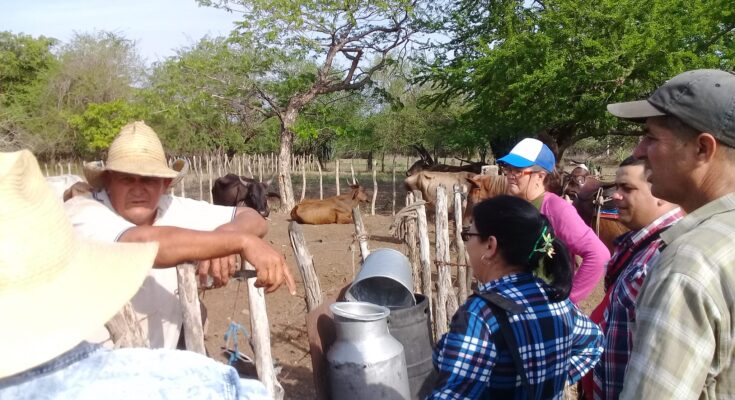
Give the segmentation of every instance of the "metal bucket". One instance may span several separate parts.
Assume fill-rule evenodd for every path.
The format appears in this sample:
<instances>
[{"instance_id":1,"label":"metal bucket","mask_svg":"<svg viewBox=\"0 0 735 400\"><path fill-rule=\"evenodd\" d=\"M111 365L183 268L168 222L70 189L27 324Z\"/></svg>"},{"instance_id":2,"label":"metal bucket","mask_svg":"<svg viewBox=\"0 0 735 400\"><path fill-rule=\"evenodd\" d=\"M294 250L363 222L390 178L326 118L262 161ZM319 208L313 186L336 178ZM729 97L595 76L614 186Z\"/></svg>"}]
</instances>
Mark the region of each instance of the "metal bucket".
<instances>
[{"instance_id":1,"label":"metal bucket","mask_svg":"<svg viewBox=\"0 0 735 400\"><path fill-rule=\"evenodd\" d=\"M388 318L388 327L390 334L403 345L411 394L411 398L416 400L424 399L432 392L436 379L436 374L433 364L432 356L433 350L428 303L426 296L419 294L415 294L417 304L411 307L392 309Z\"/></svg>"},{"instance_id":2,"label":"metal bucket","mask_svg":"<svg viewBox=\"0 0 735 400\"><path fill-rule=\"evenodd\" d=\"M413 294L413 282L410 263L407 257L397 250L383 248L372 251L365 260L360 270L349 289L345 292L345 299L349 301L359 301L371 303L387 307L392 309L416 306L416 300Z\"/></svg>"},{"instance_id":3,"label":"metal bucket","mask_svg":"<svg viewBox=\"0 0 735 400\"><path fill-rule=\"evenodd\" d=\"M387 326L387 318L390 312L386 307L360 302L342 302L333 304L329 307L334 316L336 339L327 354L329 385L332 399L369 400L377 399L386 400L408 400L411 396L403 347L400 342L390 335Z\"/></svg>"}]
</instances>

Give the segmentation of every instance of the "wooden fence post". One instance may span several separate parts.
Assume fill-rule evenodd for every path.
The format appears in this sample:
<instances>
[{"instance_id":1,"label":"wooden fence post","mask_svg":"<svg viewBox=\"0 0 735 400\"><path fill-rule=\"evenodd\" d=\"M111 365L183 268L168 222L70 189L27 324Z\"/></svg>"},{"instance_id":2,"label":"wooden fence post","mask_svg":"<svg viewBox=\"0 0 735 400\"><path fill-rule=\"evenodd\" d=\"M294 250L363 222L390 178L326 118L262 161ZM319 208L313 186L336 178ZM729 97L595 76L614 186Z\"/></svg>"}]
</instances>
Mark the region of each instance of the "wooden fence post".
<instances>
[{"instance_id":1,"label":"wooden fence post","mask_svg":"<svg viewBox=\"0 0 735 400\"><path fill-rule=\"evenodd\" d=\"M142 347L149 347L149 343L146 336L145 336L130 302L127 302L122 309L117 312L115 316L106 323L105 326L109 332L115 348Z\"/></svg>"},{"instance_id":2,"label":"wooden fence post","mask_svg":"<svg viewBox=\"0 0 735 400\"><path fill-rule=\"evenodd\" d=\"M306 183L306 164L302 162L301 167L302 165L302 188L300 201L303 201L305 197L307 181Z\"/></svg>"},{"instance_id":3,"label":"wooden fence post","mask_svg":"<svg viewBox=\"0 0 735 400\"><path fill-rule=\"evenodd\" d=\"M207 173L209 181L209 188L213 187L212 186L212 159L211 155L207 155ZM210 204L213 204L213 195L210 189L209 194L209 200Z\"/></svg>"},{"instance_id":4,"label":"wooden fence post","mask_svg":"<svg viewBox=\"0 0 735 400\"><path fill-rule=\"evenodd\" d=\"M372 172L373 180L373 192L371 204L371 215L375 216L375 205L377 197L378 189L378 185L376 175L376 170L374 167Z\"/></svg>"},{"instance_id":5,"label":"wooden fence post","mask_svg":"<svg viewBox=\"0 0 735 400\"><path fill-rule=\"evenodd\" d=\"M369 248L368 250L367 232L365 229L361 216L359 204L352 209L352 214L356 232L356 238L359 244L362 259L363 263L367 257L370 253Z\"/></svg>"},{"instance_id":6,"label":"wooden fence post","mask_svg":"<svg viewBox=\"0 0 735 400\"><path fill-rule=\"evenodd\" d=\"M457 260L458 268L457 275L459 304L464 303L468 296L468 280L467 276L465 243L460 236L462 228L462 222L463 218L462 213L463 207L462 192L462 188L459 184L455 184L453 188L454 192L454 209L455 231L455 241L457 249Z\"/></svg>"},{"instance_id":7,"label":"wooden fence post","mask_svg":"<svg viewBox=\"0 0 735 400\"><path fill-rule=\"evenodd\" d=\"M282 400L284 396L284 390L280 383L278 382L272 359L270 339L270 332L263 289L254 287L256 277L247 279L248 291L248 299L250 311L250 317L254 355L257 373L260 381L264 384L272 399L278 400ZM242 266L247 270L254 270L253 266L246 262Z\"/></svg>"},{"instance_id":8,"label":"wooden fence post","mask_svg":"<svg viewBox=\"0 0 735 400\"><path fill-rule=\"evenodd\" d=\"M429 309L432 316L433 314L433 303L432 294L431 271L430 242L428 232L428 227L426 213L426 209L424 205L417 206L417 226L419 242L419 256L421 267L421 293L427 297L429 304ZM413 192L415 200L423 200L421 193L419 190Z\"/></svg>"},{"instance_id":9,"label":"wooden fence post","mask_svg":"<svg viewBox=\"0 0 735 400\"><path fill-rule=\"evenodd\" d=\"M435 235L436 252L435 257L438 272L437 283L437 297L435 309L435 336L440 337L447 332L448 322L447 313L448 315L447 305L449 297L449 291L452 291L451 273L450 266L447 265L450 259L449 254L448 222L446 190L443 185L439 185L436 190Z\"/></svg>"},{"instance_id":10,"label":"wooden fence post","mask_svg":"<svg viewBox=\"0 0 735 400\"><path fill-rule=\"evenodd\" d=\"M392 215L395 216L396 210L395 211L396 199L396 184L395 169L395 165L394 163L392 170Z\"/></svg>"},{"instance_id":11,"label":"wooden fence post","mask_svg":"<svg viewBox=\"0 0 735 400\"><path fill-rule=\"evenodd\" d=\"M413 291L416 293L422 293L421 286L420 266L419 253L416 246L417 236L417 218L409 218L406 222L406 233L404 241L407 248L407 252L412 268L412 275L414 284ZM410 192L406 194L406 207L414 203L414 194Z\"/></svg>"},{"instance_id":12,"label":"wooden fence post","mask_svg":"<svg viewBox=\"0 0 735 400\"><path fill-rule=\"evenodd\" d=\"M306 241L301 226L294 221L291 221L288 228L291 243L295 258L303 279L305 290L305 298L307 306L307 312L314 310L323 302L323 298L318 277L314 267L313 258L306 245Z\"/></svg>"},{"instance_id":13,"label":"wooden fence post","mask_svg":"<svg viewBox=\"0 0 735 400\"><path fill-rule=\"evenodd\" d=\"M196 277L196 267L194 264L187 263L176 266L177 274L179 299L183 316L183 330L185 339L186 349L195 352L206 355L204 340L203 326L200 305L197 288Z\"/></svg>"},{"instance_id":14,"label":"wooden fence post","mask_svg":"<svg viewBox=\"0 0 735 400\"><path fill-rule=\"evenodd\" d=\"M320 200L323 199L323 176L321 167L319 162L317 159L316 165L318 170L319 176L319 196Z\"/></svg>"},{"instance_id":15,"label":"wooden fence post","mask_svg":"<svg viewBox=\"0 0 735 400\"><path fill-rule=\"evenodd\" d=\"M336 159L335 172L336 191L336 195L340 195L341 194L340 192L339 167L340 163L339 159Z\"/></svg>"}]
</instances>

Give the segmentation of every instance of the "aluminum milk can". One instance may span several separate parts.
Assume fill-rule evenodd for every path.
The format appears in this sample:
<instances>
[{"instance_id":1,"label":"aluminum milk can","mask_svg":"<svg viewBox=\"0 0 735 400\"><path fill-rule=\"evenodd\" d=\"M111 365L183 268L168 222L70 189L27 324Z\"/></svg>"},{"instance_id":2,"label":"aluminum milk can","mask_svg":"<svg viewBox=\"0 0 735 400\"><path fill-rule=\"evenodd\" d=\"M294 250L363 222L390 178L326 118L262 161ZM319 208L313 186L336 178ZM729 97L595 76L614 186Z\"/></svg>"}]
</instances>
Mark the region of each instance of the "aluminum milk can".
<instances>
[{"instance_id":1,"label":"aluminum milk can","mask_svg":"<svg viewBox=\"0 0 735 400\"><path fill-rule=\"evenodd\" d=\"M336 339L327 354L329 385L332 399L365 400L410 400L409 382L403 346L388 333L387 318L390 312L386 307L364 302L339 302L331 305L330 309L334 316Z\"/></svg>"}]
</instances>

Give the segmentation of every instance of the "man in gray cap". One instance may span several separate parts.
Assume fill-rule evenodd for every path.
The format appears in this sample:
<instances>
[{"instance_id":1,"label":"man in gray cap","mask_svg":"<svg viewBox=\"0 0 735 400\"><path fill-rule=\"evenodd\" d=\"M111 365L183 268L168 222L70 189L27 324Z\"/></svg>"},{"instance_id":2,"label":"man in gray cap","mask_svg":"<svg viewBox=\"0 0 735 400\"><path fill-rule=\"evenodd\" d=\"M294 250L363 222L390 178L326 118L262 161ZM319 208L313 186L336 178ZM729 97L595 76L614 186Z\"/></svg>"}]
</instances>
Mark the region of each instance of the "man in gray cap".
<instances>
[{"instance_id":1,"label":"man in gray cap","mask_svg":"<svg viewBox=\"0 0 735 400\"><path fill-rule=\"evenodd\" d=\"M634 152L635 157L645 160L652 195L679 205L689 215L661 235L666 247L641 288L636 307L637 318L633 332L633 352L627 369L621 399L715 399L735 397L735 223L735 74L718 70L693 70L676 76L655 91L647 100L608 105L608 111L617 117L646 124L644 136Z\"/></svg>"}]
</instances>

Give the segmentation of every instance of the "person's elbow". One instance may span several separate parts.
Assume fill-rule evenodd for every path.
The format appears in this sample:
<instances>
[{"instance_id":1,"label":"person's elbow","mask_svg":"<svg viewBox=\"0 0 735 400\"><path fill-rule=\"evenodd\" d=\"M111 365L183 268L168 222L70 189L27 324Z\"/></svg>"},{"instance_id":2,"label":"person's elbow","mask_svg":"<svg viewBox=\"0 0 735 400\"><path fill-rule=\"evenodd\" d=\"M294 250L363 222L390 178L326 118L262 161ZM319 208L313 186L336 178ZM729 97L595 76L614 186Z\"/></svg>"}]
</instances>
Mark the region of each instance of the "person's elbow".
<instances>
[{"instance_id":1,"label":"person's elbow","mask_svg":"<svg viewBox=\"0 0 735 400\"><path fill-rule=\"evenodd\" d=\"M238 207L236 213L236 218L237 224L247 231L249 233L262 238L268 233L268 225L267 220L260 215L256 210L248 207Z\"/></svg>"}]
</instances>

